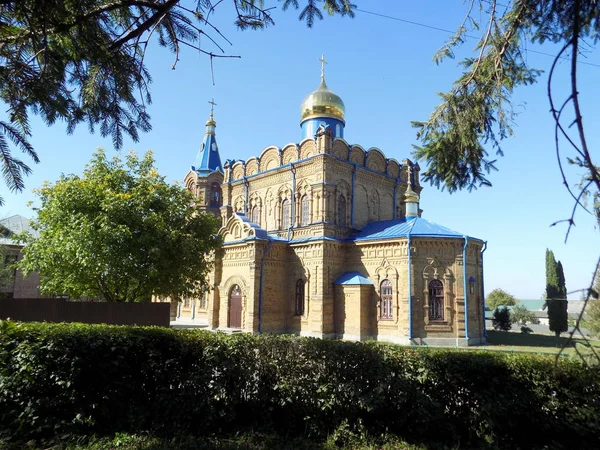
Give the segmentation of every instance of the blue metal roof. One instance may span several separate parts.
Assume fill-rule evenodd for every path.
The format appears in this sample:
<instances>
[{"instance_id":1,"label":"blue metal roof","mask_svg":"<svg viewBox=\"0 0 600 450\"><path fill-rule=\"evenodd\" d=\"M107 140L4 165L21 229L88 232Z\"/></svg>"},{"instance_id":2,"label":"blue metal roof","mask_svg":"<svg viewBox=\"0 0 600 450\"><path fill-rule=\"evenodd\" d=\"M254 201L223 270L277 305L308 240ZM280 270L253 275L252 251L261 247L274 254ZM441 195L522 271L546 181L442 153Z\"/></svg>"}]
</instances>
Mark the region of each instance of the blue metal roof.
<instances>
[{"instance_id":1,"label":"blue metal roof","mask_svg":"<svg viewBox=\"0 0 600 450\"><path fill-rule=\"evenodd\" d=\"M215 123L209 121L207 124L207 130L200 148L196 157L194 165L192 166L192 170L206 174L217 171L223 172L221 161L214 131L215 126L211 125Z\"/></svg>"},{"instance_id":2,"label":"blue metal roof","mask_svg":"<svg viewBox=\"0 0 600 450\"><path fill-rule=\"evenodd\" d=\"M344 285L373 285L374 283L370 280L362 275L361 273L357 272L345 272L336 279L333 284Z\"/></svg>"},{"instance_id":3,"label":"blue metal roof","mask_svg":"<svg viewBox=\"0 0 600 450\"><path fill-rule=\"evenodd\" d=\"M349 241L373 240L382 239L400 238L409 236L414 237L463 238L465 235L429 221L420 217L409 217L393 220L375 222L368 224L361 230L348 238Z\"/></svg>"},{"instance_id":4,"label":"blue metal roof","mask_svg":"<svg viewBox=\"0 0 600 450\"><path fill-rule=\"evenodd\" d=\"M257 224L253 222L245 215L238 212L234 214L239 217L244 223L249 225L253 230L254 228L254 234L257 239L262 239L264 240L269 239L268 236L267 231L262 228Z\"/></svg>"}]
</instances>

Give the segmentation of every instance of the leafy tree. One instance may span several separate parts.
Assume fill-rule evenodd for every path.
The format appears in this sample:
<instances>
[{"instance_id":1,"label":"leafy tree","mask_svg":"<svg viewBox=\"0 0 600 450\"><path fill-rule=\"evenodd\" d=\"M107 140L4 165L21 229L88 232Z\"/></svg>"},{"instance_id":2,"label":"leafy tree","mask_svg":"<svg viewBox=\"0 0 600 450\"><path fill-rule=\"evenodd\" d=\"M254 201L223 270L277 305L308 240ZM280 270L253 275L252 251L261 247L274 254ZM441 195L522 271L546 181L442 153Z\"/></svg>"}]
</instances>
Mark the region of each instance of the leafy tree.
<instances>
[{"instance_id":1,"label":"leafy tree","mask_svg":"<svg viewBox=\"0 0 600 450\"><path fill-rule=\"evenodd\" d=\"M586 313L583 321L581 325L589 330L590 334L596 338L600 338L600 276L598 273L595 278L593 286L584 299L589 301L586 309Z\"/></svg>"},{"instance_id":2,"label":"leafy tree","mask_svg":"<svg viewBox=\"0 0 600 450\"><path fill-rule=\"evenodd\" d=\"M192 195L183 187L169 184L157 172L150 151L140 159L131 152L123 162L118 156L109 160L100 149L87 166L82 177L74 175L63 176L54 184L46 184L36 192L41 203L31 227L39 231L39 238L28 235L20 268L27 272L38 271L41 276L40 290L49 294L66 294L73 298L88 297L101 297L114 302L148 301L152 296L170 296L174 298L197 295L207 286L207 274L211 267L209 254L220 245L216 235L219 219L210 214L201 213L193 203Z\"/></svg>"},{"instance_id":3,"label":"leafy tree","mask_svg":"<svg viewBox=\"0 0 600 450\"><path fill-rule=\"evenodd\" d=\"M596 338L600 338L600 300L590 300L587 309L585 318L581 326L587 328L592 336Z\"/></svg>"},{"instance_id":4,"label":"leafy tree","mask_svg":"<svg viewBox=\"0 0 600 450\"><path fill-rule=\"evenodd\" d=\"M516 305L517 301L515 297L502 289L498 288L490 292L487 297L485 301L487 307L491 309L496 309L497 307L502 305L507 306L511 306Z\"/></svg>"},{"instance_id":5,"label":"leafy tree","mask_svg":"<svg viewBox=\"0 0 600 450\"><path fill-rule=\"evenodd\" d=\"M510 312L506 306L501 308L497 307L494 312L492 320L493 326L495 330L508 331L512 328L512 324Z\"/></svg>"},{"instance_id":6,"label":"leafy tree","mask_svg":"<svg viewBox=\"0 0 600 450\"><path fill-rule=\"evenodd\" d=\"M553 252L547 248L546 253L546 302L544 307L548 309L549 326L550 330L554 332L557 337L563 332L568 331L568 303L566 299L566 290L564 274L561 263L556 261Z\"/></svg>"},{"instance_id":7,"label":"leafy tree","mask_svg":"<svg viewBox=\"0 0 600 450\"><path fill-rule=\"evenodd\" d=\"M511 320L512 323L519 323L525 326L527 323L538 324L539 320L534 312L530 311L523 305L515 305L510 312Z\"/></svg>"},{"instance_id":8,"label":"leafy tree","mask_svg":"<svg viewBox=\"0 0 600 450\"><path fill-rule=\"evenodd\" d=\"M0 244L0 298L6 298L6 293L1 290L6 287L12 283L14 279L14 267L12 263L14 261L9 257L8 252L8 246ZM0 236L2 236L2 228L0 224Z\"/></svg>"},{"instance_id":9,"label":"leafy tree","mask_svg":"<svg viewBox=\"0 0 600 450\"><path fill-rule=\"evenodd\" d=\"M211 58L240 56L227 55L215 40L224 36L209 21L221 1L195 0L191 10L183 0L7 0L0 4L0 99L7 104L7 118L0 121L0 155L3 177L10 190L21 191L24 187L23 177L32 171L27 164L12 154L9 143L15 145L36 163L40 160L30 143L29 113L39 114L49 126L59 120L65 121L69 134L80 122L85 122L92 133L98 127L102 136L112 136L115 147L121 148L124 133L137 142L139 132L151 130L150 119L146 108L151 101L150 88L151 76L144 61L149 42L153 40L173 52L176 66L182 46L191 47ZM264 0L229 0L235 7L235 23L241 29L259 29L274 24L270 9L264 5ZM330 15L354 16L351 0L305 0L299 17L310 27L323 16L322 9ZM299 0L279 0L284 9L300 9ZM202 34L214 43L215 51L209 51L199 45Z\"/></svg>"}]
</instances>

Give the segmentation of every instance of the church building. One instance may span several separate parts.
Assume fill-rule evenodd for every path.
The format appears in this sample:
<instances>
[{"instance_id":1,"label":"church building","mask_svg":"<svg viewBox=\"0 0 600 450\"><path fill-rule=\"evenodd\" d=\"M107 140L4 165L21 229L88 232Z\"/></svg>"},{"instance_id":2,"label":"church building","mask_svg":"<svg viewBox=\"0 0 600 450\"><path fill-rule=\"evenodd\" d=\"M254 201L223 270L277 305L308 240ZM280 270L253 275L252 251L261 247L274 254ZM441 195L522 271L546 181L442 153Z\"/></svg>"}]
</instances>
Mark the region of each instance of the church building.
<instances>
[{"instance_id":1,"label":"church building","mask_svg":"<svg viewBox=\"0 0 600 450\"><path fill-rule=\"evenodd\" d=\"M350 340L374 340L417 345L474 345L484 343L483 266L484 241L451 230L421 217L419 166L408 159L397 161L376 148L366 149L344 141L345 107L342 99L328 88L322 68L320 85L301 102L300 142L279 147L272 146L245 161L229 160L222 164L216 138L216 124L212 109L206 127L204 139L195 162L183 181L205 210L221 217L223 247L215 255L214 268L210 276L211 290L200 299L185 299L179 306L179 319L202 321L214 330L239 330L252 333L284 333Z\"/></svg>"}]
</instances>

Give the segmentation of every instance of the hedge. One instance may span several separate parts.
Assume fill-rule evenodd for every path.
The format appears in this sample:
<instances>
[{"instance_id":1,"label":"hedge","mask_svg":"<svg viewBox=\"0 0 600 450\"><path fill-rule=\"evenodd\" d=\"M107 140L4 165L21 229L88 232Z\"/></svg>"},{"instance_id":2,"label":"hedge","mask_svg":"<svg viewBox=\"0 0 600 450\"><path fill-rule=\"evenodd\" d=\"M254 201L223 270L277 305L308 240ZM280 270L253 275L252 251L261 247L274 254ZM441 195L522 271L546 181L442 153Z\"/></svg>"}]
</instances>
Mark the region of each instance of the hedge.
<instances>
[{"instance_id":1,"label":"hedge","mask_svg":"<svg viewBox=\"0 0 600 450\"><path fill-rule=\"evenodd\" d=\"M202 331L96 325L20 323L0 322L0 438L7 440L41 440L58 436L150 433L165 436L181 434L203 436L247 430L266 430L286 436L325 436L348 424L372 435L384 433L396 435L410 442L430 442L463 448L596 448L600 435L600 373L575 360L561 360L556 366L552 357L434 349L418 349L372 343L354 343L276 335L227 335Z\"/></svg>"}]
</instances>

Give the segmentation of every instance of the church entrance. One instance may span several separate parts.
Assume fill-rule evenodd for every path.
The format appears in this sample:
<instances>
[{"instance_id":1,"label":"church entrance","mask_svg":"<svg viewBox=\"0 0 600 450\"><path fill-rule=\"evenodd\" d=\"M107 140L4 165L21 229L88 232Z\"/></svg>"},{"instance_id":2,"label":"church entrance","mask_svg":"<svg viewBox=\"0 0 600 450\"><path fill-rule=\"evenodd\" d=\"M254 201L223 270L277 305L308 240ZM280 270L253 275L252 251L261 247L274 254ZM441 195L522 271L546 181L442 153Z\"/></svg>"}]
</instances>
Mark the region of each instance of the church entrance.
<instances>
[{"instance_id":1,"label":"church entrance","mask_svg":"<svg viewBox=\"0 0 600 450\"><path fill-rule=\"evenodd\" d=\"M240 287L238 285L234 285L230 291L229 300L228 325L229 328L241 328L242 306L242 295Z\"/></svg>"}]
</instances>

